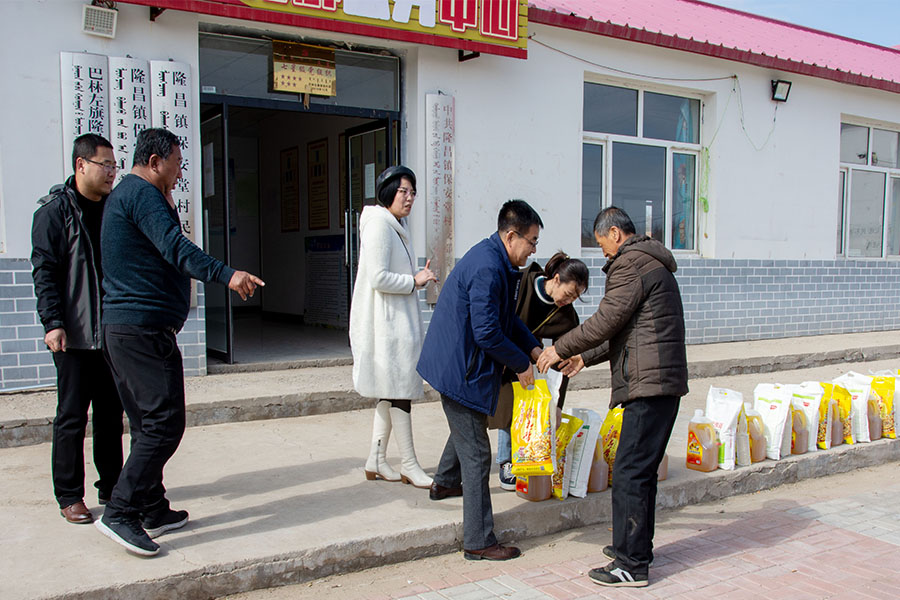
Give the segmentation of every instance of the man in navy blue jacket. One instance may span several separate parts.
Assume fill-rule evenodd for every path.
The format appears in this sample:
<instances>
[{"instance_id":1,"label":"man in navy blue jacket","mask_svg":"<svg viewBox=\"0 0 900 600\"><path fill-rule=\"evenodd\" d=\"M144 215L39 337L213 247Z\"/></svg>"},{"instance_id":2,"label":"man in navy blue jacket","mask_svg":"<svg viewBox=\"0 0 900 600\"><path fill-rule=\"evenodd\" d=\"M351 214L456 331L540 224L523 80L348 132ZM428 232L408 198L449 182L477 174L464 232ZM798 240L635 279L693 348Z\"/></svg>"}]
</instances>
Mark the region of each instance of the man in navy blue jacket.
<instances>
[{"instance_id":1,"label":"man in navy blue jacket","mask_svg":"<svg viewBox=\"0 0 900 600\"><path fill-rule=\"evenodd\" d=\"M109 196L103 219L101 235L104 298L102 319L103 347L132 430L132 448L101 519L94 522L100 531L135 554L150 556L157 554L160 546L151 539L188 523L188 511L170 509L163 484L163 468L178 446L185 430L185 403L182 359L176 337L190 311L190 278L226 285L246 300L263 281L244 271L236 271L204 252L183 235L171 191L181 177L182 156L177 136L162 128L142 130L136 141L133 167Z\"/></svg>"},{"instance_id":2,"label":"man in navy blue jacket","mask_svg":"<svg viewBox=\"0 0 900 600\"><path fill-rule=\"evenodd\" d=\"M430 492L430 499L438 500L451 496L463 496L464 556L470 560L508 560L521 555L518 548L499 545L493 531L493 518L489 487L491 451L487 430L487 416L495 413L503 367L517 374L520 383L526 387L534 384L532 363L540 354L540 344L515 313L516 296L521 276L519 269L536 250L542 222L538 214L525 201L513 200L504 204L498 216L498 231L469 250L453 269L443 287L425 338L416 371L439 392L450 431Z\"/></svg>"}]
</instances>

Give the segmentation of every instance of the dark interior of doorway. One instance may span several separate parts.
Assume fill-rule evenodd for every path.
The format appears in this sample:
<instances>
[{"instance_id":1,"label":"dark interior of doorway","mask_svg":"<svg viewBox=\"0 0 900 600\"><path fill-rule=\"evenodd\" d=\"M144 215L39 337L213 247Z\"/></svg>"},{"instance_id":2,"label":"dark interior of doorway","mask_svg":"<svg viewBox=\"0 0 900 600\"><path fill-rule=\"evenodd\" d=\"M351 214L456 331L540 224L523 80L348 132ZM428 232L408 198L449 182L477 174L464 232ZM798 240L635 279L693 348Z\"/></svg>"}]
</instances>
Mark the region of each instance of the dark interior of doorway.
<instances>
[{"instance_id":1,"label":"dark interior of doorway","mask_svg":"<svg viewBox=\"0 0 900 600\"><path fill-rule=\"evenodd\" d=\"M233 357L238 369L251 364L296 363L327 360L350 363L346 315L311 315L311 304L347 305L346 285L329 284L313 262L317 255L311 254L310 247L343 238L344 229L339 204L342 182L339 171L339 136L346 130L370 123L372 119L233 106L229 109L228 150L231 264L236 268L259 273L267 286L246 303L232 293L233 317ZM310 212L308 163L311 153L317 148L321 151L323 139L327 145L328 214ZM299 204L298 215L283 206L285 192L283 162L297 156L299 180L296 190ZM210 356L207 365L211 372L229 371L230 366Z\"/></svg>"}]
</instances>

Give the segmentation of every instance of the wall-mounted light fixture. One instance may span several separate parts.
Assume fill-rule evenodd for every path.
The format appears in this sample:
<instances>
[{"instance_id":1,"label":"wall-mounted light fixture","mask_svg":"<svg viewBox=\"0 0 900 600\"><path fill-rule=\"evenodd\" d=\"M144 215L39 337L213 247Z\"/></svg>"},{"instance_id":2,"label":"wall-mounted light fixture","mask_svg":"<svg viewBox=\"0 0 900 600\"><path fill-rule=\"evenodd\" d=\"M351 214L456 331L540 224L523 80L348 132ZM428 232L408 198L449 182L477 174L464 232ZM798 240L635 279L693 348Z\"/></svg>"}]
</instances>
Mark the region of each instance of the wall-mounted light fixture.
<instances>
[{"instance_id":1,"label":"wall-mounted light fixture","mask_svg":"<svg viewBox=\"0 0 900 600\"><path fill-rule=\"evenodd\" d=\"M782 80L772 80L772 100L778 102L786 102L788 98L792 84L790 81Z\"/></svg>"}]
</instances>

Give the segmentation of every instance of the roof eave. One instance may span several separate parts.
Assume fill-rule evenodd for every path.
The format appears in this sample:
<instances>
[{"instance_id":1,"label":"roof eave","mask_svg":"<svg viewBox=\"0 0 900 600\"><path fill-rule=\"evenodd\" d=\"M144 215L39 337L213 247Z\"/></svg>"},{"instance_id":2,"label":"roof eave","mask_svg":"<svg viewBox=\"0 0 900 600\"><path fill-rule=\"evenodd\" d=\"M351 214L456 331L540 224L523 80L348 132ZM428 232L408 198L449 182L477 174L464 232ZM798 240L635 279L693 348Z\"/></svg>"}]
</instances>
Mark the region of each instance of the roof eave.
<instances>
[{"instance_id":1,"label":"roof eave","mask_svg":"<svg viewBox=\"0 0 900 600\"><path fill-rule=\"evenodd\" d=\"M624 25L596 21L592 19L529 6L528 18L530 23L537 23L661 47L683 51L809 76L896 93L900 93L900 83L825 67L723 46L642 29L637 29Z\"/></svg>"}]
</instances>

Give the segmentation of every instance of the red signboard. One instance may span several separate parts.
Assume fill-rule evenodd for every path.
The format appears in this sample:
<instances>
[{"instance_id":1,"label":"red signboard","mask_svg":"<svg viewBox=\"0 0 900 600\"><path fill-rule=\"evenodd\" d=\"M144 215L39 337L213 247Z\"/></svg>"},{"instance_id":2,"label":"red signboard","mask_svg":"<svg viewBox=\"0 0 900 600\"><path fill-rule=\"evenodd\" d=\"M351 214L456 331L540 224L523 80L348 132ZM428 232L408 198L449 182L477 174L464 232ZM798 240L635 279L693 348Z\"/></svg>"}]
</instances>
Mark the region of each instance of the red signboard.
<instances>
[{"instance_id":1,"label":"red signboard","mask_svg":"<svg viewBox=\"0 0 900 600\"><path fill-rule=\"evenodd\" d=\"M337 32L521 58L526 58L528 0L120 0L120 2L255 21Z\"/></svg>"}]
</instances>

